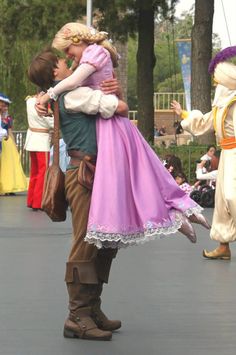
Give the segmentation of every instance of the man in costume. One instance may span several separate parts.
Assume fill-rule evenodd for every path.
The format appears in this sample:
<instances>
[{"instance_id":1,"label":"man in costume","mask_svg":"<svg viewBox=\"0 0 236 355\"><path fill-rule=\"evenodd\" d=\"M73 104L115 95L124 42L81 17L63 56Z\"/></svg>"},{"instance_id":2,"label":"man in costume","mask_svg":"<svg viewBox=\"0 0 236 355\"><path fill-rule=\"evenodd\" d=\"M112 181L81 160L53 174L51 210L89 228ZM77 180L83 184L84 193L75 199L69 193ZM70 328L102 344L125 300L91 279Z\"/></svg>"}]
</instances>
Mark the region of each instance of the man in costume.
<instances>
[{"instance_id":1,"label":"man in costume","mask_svg":"<svg viewBox=\"0 0 236 355\"><path fill-rule=\"evenodd\" d=\"M236 171L235 167L236 163L236 66L230 60L236 56L236 46L232 46L221 51L214 57L209 66L209 70L210 74L214 74L214 79L217 84L214 100L212 106L212 111L204 115L200 111L196 110L189 112L183 111L179 103L173 100L172 106L173 110L183 118L181 124L184 129L195 135L201 135L207 132L215 130L217 144L222 148L218 170L217 177L214 214L210 237L219 243L218 247L212 251L203 250L203 257L210 259L214 259L231 260L231 253L229 243L236 241Z\"/></svg>"},{"instance_id":2,"label":"man in costume","mask_svg":"<svg viewBox=\"0 0 236 355\"><path fill-rule=\"evenodd\" d=\"M50 140L50 132L53 128L53 117L40 117L35 109L36 96L28 96L26 99L28 127L24 149L29 152L30 156L30 176L28 192L27 197L27 207L31 208L35 211L41 209L42 198L44 181L45 174L49 164Z\"/></svg>"},{"instance_id":3,"label":"man in costume","mask_svg":"<svg viewBox=\"0 0 236 355\"><path fill-rule=\"evenodd\" d=\"M97 149L95 113L100 112L104 118L109 118L116 112L127 115L127 106L124 102L119 100L113 95L105 95L99 90L93 90L86 87L82 87L61 95L59 99L60 123L62 135L67 146L68 154L72 157L66 174L65 185L66 196L72 213L73 235L73 241L66 268L65 279L69 296L69 316L65 323L64 332L64 337L100 340L110 340L112 336L112 331L120 328L122 323L118 320L110 321L100 309L103 283L107 283L109 275L111 264L117 253L117 249L104 249L98 250L93 244L85 243L84 238L86 233L92 186L88 186L87 181L78 182L79 167L82 160L86 167L86 162L95 165ZM56 81L62 80L71 74L64 59L57 57L52 51L46 51L34 58L29 68L29 77L31 81L44 90L48 89ZM40 112L45 113L42 107Z\"/></svg>"}]
</instances>

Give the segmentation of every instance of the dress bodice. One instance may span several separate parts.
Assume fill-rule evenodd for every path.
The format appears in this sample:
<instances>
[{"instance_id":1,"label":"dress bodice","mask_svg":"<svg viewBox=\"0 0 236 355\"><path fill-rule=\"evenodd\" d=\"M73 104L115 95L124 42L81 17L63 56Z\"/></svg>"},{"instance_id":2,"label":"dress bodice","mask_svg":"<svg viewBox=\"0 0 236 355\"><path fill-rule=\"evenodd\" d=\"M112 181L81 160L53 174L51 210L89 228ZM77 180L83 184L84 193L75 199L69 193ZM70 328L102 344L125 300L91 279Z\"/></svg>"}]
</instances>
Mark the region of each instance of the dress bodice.
<instances>
[{"instance_id":1,"label":"dress bodice","mask_svg":"<svg viewBox=\"0 0 236 355\"><path fill-rule=\"evenodd\" d=\"M91 45L90 44L84 52L81 59L80 64L84 63L88 63L92 65L96 68L96 71L86 79L84 81L81 86L88 86L93 89L99 89L100 87L100 83L104 80L113 78L113 66L110 54L105 48L99 45L95 44Z\"/></svg>"}]
</instances>

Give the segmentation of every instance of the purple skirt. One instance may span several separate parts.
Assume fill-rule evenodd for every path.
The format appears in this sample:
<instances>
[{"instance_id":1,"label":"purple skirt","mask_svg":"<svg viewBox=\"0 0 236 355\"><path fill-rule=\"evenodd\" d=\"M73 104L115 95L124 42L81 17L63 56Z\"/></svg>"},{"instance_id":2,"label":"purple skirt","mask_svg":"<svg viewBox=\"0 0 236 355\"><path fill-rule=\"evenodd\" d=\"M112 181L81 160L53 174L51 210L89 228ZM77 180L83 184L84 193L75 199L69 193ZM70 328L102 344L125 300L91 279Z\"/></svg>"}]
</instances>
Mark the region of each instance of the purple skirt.
<instances>
[{"instance_id":1,"label":"purple skirt","mask_svg":"<svg viewBox=\"0 0 236 355\"><path fill-rule=\"evenodd\" d=\"M95 176L88 222L87 233L85 238L87 242L95 244L99 248L120 248L139 244L153 239L158 236L162 236L174 233L181 227L183 213L186 217L199 212L203 209L191 199L178 185L140 133L136 126L127 118L116 116L111 119L105 120L99 117L96 124L97 132L98 152Z\"/></svg>"}]
</instances>

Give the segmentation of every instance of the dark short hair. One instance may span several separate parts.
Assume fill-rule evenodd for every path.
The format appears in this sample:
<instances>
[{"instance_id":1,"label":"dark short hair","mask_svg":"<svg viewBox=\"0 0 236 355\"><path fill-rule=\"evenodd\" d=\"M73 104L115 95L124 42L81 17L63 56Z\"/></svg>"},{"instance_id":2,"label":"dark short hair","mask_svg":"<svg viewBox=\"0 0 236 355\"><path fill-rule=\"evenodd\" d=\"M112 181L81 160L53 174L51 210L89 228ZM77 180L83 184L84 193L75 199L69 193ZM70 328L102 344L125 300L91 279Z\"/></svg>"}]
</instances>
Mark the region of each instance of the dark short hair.
<instances>
[{"instance_id":1,"label":"dark short hair","mask_svg":"<svg viewBox=\"0 0 236 355\"><path fill-rule=\"evenodd\" d=\"M213 143L212 145L208 145L207 148L207 152L212 148L214 148L216 152L216 147Z\"/></svg>"},{"instance_id":2,"label":"dark short hair","mask_svg":"<svg viewBox=\"0 0 236 355\"><path fill-rule=\"evenodd\" d=\"M174 170L177 171L182 171L182 163L179 157L178 157L174 155L169 155L167 159L167 163L166 165L167 169L171 166L173 166Z\"/></svg>"},{"instance_id":3,"label":"dark short hair","mask_svg":"<svg viewBox=\"0 0 236 355\"><path fill-rule=\"evenodd\" d=\"M188 182L187 178L184 172L180 171L178 172L174 175L175 178L178 177L184 180L184 182Z\"/></svg>"},{"instance_id":4,"label":"dark short hair","mask_svg":"<svg viewBox=\"0 0 236 355\"><path fill-rule=\"evenodd\" d=\"M31 82L33 83L45 91L53 84L54 80L54 69L57 68L58 61L58 57L54 51L50 49L47 49L42 52L34 57L28 69L28 76Z\"/></svg>"}]
</instances>

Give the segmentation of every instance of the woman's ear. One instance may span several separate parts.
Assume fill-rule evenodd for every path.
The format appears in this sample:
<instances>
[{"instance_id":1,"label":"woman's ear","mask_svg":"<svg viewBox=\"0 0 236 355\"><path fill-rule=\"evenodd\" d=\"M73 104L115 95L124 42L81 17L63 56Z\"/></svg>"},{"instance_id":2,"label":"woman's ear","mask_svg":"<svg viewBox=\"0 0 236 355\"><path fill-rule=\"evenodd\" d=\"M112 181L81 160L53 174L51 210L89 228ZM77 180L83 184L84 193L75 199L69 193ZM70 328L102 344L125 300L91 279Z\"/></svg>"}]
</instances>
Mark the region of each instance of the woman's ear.
<instances>
[{"instance_id":1,"label":"woman's ear","mask_svg":"<svg viewBox=\"0 0 236 355\"><path fill-rule=\"evenodd\" d=\"M57 67L53 69L53 73L54 77L57 77L58 73L58 68Z\"/></svg>"}]
</instances>

